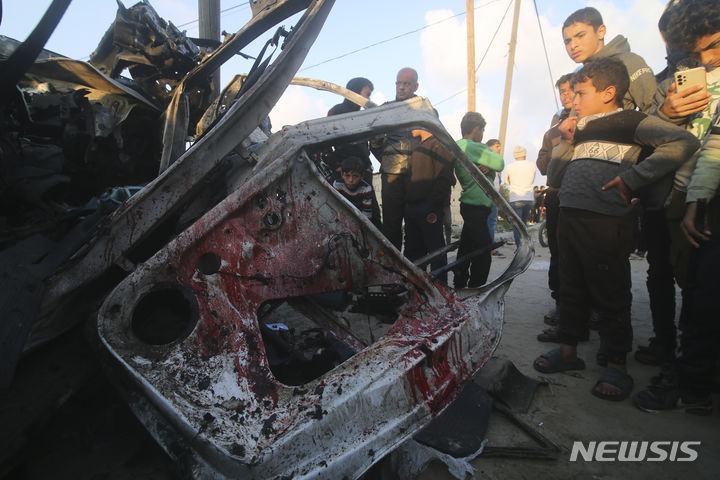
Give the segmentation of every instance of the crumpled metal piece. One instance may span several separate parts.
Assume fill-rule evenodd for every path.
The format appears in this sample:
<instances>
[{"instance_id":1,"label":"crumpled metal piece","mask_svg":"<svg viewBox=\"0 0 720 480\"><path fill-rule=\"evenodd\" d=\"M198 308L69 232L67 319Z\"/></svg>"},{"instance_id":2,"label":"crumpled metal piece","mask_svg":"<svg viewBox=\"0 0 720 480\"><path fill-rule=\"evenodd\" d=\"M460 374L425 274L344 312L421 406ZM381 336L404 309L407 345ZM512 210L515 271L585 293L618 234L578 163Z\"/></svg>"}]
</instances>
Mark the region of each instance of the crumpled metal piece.
<instances>
[{"instance_id":1,"label":"crumpled metal piece","mask_svg":"<svg viewBox=\"0 0 720 480\"><path fill-rule=\"evenodd\" d=\"M391 462L393 473L398 480L414 480L434 461L439 461L446 465L450 474L458 480L465 480L475 474L475 468L469 463L483 453L487 440L482 441L482 445L475 453L463 458L457 458L421 444L414 440L410 439L397 448L391 455Z\"/></svg>"},{"instance_id":2,"label":"crumpled metal piece","mask_svg":"<svg viewBox=\"0 0 720 480\"><path fill-rule=\"evenodd\" d=\"M90 62L109 77L114 78L127 68L134 81L155 101L161 104L167 104L174 89L190 70L198 64L202 55L201 50L173 24L162 19L149 3L141 2L129 8L125 8L121 2L117 0L118 10L115 22L106 32L95 50L90 57Z\"/></svg>"}]
</instances>

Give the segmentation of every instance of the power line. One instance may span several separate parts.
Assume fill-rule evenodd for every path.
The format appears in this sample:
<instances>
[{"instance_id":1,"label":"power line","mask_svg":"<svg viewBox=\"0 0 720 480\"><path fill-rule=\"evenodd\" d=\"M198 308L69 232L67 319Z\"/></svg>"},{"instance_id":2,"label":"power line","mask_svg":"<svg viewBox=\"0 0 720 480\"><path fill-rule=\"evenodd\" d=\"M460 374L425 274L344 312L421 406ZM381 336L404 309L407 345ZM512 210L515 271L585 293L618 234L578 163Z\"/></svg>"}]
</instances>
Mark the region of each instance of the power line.
<instances>
[{"instance_id":1,"label":"power line","mask_svg":"<svg viewBox=\"0 0 720 480\"><path fill-rule=\"evenodd\" d=\"M233 10L242 7L248 7L251 5L247 2L243 2L243 3L221 10L220 14L222 15L223 14L231 10ZM194 20L190 21L183 24L177 25L178 28L190 25L199 22L199 18Z\"/></svg>"},{"instance_id":2,"label":"power line","mask_svg":"<svg viewBox=\"0 0 720 480\"><path fill-rule=\"evenodd\" d=\"M345 57L358 52L386 43L417 32L459 16L465 15L465 11L461 13L451 16L436 22L417 29L400 34L395 36L357 49L343 54L300 69L299 71L304 71Z\"/></svg>"},{"instance_id":3,"label":"power line","mask_svg":"<svg viewBox=\"0 0 720 480\"><path fill-rule=\"evenodd\" d=\"M513 0L510 0L502 18L497 27L489 43L483 56L475 69L476 73L482 64L488 53L506 17ZM466 88L434 104L438 105L447 101L467 91L467 88ZM476 80L476 84L479 82Z\"/></svg>"},{"instance_id":4,"label":"power line","mask_svg":"<svg viewBox=\"0 0 720 480\"><path fill-rule=\"evenodd\" d=\"M556 109L559 109L559 104L557 96L557 91L554 85L555 79L552 73L550 65L549 58L544 37L543 30L541 24L536 0L533 0L536 16L538 23L544 51L549 74L551 82L551 88L553 92L556 105Z\"/></svg>"},{"instance_id":5,"label":"power line","mask_svg":"<svg viewBox=\"0 0 720 480\"><path fill-rule=\"evenodd\" d=\"M343 54L300 69L299 71L304 71L348 56L371 48L400 38L423 30L447 21L460 16L466 15L467 12L462 12L424 26L395 36L357 49ZM485 4L474 8L477 9L484 7L501 0L491 0Z\"/></svg>"},{"instance_id":6,"label":"power line","mask_svg":"<svg viewBox=\"0 0 720 480\"><path fill-rule=\"evenodd\" d=\"M489 44L484 54L475 70L478 71L488 53L490 48L504 21L506 17L510 7L512 4L512 0L508 4L508 6L505 11L501 20L499 23L497 28L493 35Z\"/></svg>"}]
</instances>

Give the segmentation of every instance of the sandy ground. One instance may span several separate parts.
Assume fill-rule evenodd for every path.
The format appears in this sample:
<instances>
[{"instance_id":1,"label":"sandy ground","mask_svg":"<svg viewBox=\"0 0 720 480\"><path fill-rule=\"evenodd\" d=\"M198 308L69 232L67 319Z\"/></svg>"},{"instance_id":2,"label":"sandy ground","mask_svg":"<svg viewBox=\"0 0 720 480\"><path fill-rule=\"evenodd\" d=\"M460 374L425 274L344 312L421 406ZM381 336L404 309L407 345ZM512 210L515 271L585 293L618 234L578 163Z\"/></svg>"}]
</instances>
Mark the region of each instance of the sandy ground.
<instances>
[{"instance_id":1,"label":"sandy ground","mask_svg":"<svg viewBox=\"0 0 720 480\"><path fill-rule=\"evenodd\" d=\"M557 460L479 458L473 461L477 479L557 479L576 478L609 479L631 478L636 479L717 479L720 471L720 416L718 406L711 417L698 417L679 411L651 414L641 412L634 407L629 399L619 403L600 400L589 393L601 372L594 359L599 342L596 332L592 332L590 341L580 345L579 352L588 365L587 369L574 375L562 374L547 375L555 383L550 386L540 386L528 413L518 416L563 449ZM83 375L88 384L71 398L61 398L64 406L50 405L41 407L55 412L51 421L23 434L30 438L3 438L9 443L1 447L5 452L16 442L28 442L0 472L0 478L23 480L48 479L124 479L128 478L169 479L177 476L173 465L135 419L93 362L93 353L80 343L70 339L59 343L77 356L77 364L87 367ZM547 289L548 250L536 244L536 255L528 271L515 279L507 294L504 333L495 356L511 360L523 373L534 378L538 376L532 367L532 360L555 345L537 342L536 335L545 327L541 318L553 304ZM634 463L569 461L569 453L574 440L587 441L700 441L697 461L690 463L666 462L640 462ZM635 344L646 342L651 333L649 307L644 284L646 265L645 260L632 260ZM493 413L488 434L489 445L537 447L535 443L519 430ZM67 389L71 372L47 359L63 353L50 351L44 356L42 374ZM639 365L631 358L628 363L637 390L647 384L658 368ZM452 478L443 464L433 464L420 476L422 480ZM495 257L491 275L498 275L509 264L514 246L501 247L505 259ZM3 404L5 417L20 416L28 407L9 400ZM36 380L32 385L50 388L53 383L48 380Z\"/></svg>"}]
</instances>

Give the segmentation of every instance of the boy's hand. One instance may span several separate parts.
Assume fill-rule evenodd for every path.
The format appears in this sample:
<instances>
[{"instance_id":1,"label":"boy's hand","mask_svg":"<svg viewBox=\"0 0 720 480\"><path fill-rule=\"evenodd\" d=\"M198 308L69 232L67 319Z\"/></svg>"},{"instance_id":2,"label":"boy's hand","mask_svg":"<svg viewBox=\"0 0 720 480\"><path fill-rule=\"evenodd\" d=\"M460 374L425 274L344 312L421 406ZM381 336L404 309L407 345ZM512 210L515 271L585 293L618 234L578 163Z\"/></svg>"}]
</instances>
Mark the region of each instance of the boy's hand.
<instances>
[{"instance_id":1,"label":"boy's hand","mask_svg":"<svg viewBox=\"0 0 720 480\"><path fill-rule=\"evenodd\" d=\"M479 164L477 165L481 172L486 175L490 172L490 168L484 165L481 165Z\"/></svg>"},{"instance_id":2,"label":"boy's hand","mask_svg":"<svg viewBox=\"0 0 720 480\"><path fill-rule=\"evenodd\" d=\"M576 115L570 116L558 125L558 130L563 140L569 143L572 143L574 139L574 135L578 119L579 118Z\"/></svg>"},{"instance_id":3,"label":"boy's hand","mask_svg":"<svg viewBox=\"0 0 720 480\"><path fill-rule=\"evenodd\" d=\"M619 176L617 176L602 187L603 191L607 190L611 188L616 188L618 192L624 200L626 206L628 205L631 199L631 191L622 180Z\"/></svg>"},{"instance_id":4,"label":"boy's hand","mask_svg":"<svg viewBox=\"0 0 720 480\"><path fill-rule=\"evenodd\" d=\"M711 233L708 227L707 218L703 219L704 230L702 233L695 228L696 222L697 202L692 202L687 204L686 214L681 224L682 230L690 244L696 248L699 247L699 240L708 241Z\"/></svg>"},{"instance_id":5,"label":"boy's hand","mask_svg":"<svg viewBox=\"0 0 720 480\"><path fill-rule=\"evenodd\" d=\"M702 93L703 88L702 85L694 85L681 92L677 92L674 81L670 86L665 100L659 111L669 118L682 118L695 113L702 111L706 108L712 99L712 95L708 93Z\"/></svg>"}]
</instances>

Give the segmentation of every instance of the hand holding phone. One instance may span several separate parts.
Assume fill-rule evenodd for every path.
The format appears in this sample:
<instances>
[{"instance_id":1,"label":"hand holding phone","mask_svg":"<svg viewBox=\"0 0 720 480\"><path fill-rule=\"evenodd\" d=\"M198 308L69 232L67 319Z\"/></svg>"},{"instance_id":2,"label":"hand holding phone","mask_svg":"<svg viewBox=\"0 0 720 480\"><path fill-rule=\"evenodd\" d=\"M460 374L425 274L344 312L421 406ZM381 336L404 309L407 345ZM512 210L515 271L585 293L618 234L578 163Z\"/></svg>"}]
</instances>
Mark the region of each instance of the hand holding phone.
<instances>
[{"instance_id":1,"label":"hand holding phone","mask_svg":"<svg viewBox=\"0 0 720 480\"><path fill-rule=\"evenodd\" d=\"M713 96L708 94L706 80L706 73L704 67L697 67L697 68L682 70L675 73L674 78L675 82L668 89L666 98L660 108L660 112L669 118L683 118L702 111L707 108Z\"/></svg>"},{"instance_id":2,"label":"hand holding phone","mask_svg":"<svg viewBox=\"0 0 720 480\"><path fill-rule=\"evenodd\" d=\"M682 92L693 86L701 85L703 89L699 91L706 95L707 93L706 72L704 67L697 67L691 69L681 70L674 73L677 92Z\"/></svg>"}]
</instances>

